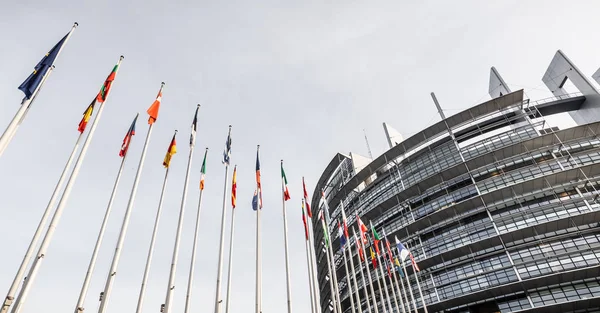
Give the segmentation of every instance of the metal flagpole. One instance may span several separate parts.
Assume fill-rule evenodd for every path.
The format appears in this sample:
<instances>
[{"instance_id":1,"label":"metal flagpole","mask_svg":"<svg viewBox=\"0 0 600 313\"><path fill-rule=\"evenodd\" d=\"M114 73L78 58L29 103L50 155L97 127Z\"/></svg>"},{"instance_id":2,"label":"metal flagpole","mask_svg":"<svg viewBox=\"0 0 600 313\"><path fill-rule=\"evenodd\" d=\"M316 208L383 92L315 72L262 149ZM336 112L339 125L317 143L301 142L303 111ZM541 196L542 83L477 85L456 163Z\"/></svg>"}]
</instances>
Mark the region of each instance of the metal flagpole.
<instances>
[{"instance_id":1,"label":"metal flagpole","mask_svg":"<svg viewBox=\"0 0 600 313\"><path fill-rule=\"evenodd\" d=\"M342 251L344 266L346 274L346 283L350 300L351 308L351 312L354 313L356 312L355 307L353 293L352 288L352 284L350 275L347 264L348 263L345 251L345 247L342 247ZM360 302L359 305L360 307Z\"/></svg>"},{"instance_id":2,"label":"metal flagpole","mask_svg":"<svg viewBox=\"0 0 600 313\"><path fill-rule=\"evenodd\" d=\"M392 292L392 298L394 302L396 308L396 312L398 312L400 311L398 302L394 287L393 282L391 275L391 272L392 268L390 268L389 271L390 271L388 277L390 284ZM381 248L384 253L384 257L383 258L385 261L386 266L387 264L387 260L385 260L385 259L385 248L382 241L381 244ZM384 279L384 284L385 282L385 274L383 277ZM386 289L387 292L387 283L385 287Z\"/></svg>"},{"instance_id":3,"label":"metal flagpole","mask_svg":"<svg viewBox=\"0 0 600 313\"><path fill-rule=\"evenodd\" d=\"M313 275L311 260L311 253L309 240L310 236L308 228L308 224L313 221L310 221L309 223L308 216L304 210L305 204L305 200L306 199L302 198L302 210L303 218L306 223L306 235L305 246L307 262L309 289L311 304L311 313L321 313L316 311L316 307L314 293Z\"/></svg>"},{"instance_id":4,"label":"metal flagpole","mask_svg":"<svg viewBox=\"0 0 600 313\"><path fill-rule=\"evenodd\" d=\"M220 244L219 248L218 263L217 276L215 296L215 304L214 313L220 313L221 295L221 282L223 262L224 238L225 231L226 209L227 192L228 182L228 172L230 160L230 145L231 125L229 125L228 138L227 136L226 147L224 153L223 163L225 164L225 176L223 196L223 200L221 220Z\"/></svg>"},{"instance_id":5,"label":"metal flagpole","mask_svg":"<svg viewBox=\"0 0 600 313\"><path fill-rule=\"evenodd\" d=\"M385 275L383 271L383 264L382 264L380 255L377 253L376 252L379 265L379 270L381 275L381 279L383 283L383 286L387 303L390 312L391 311L394 310L393 309L390 298L387 285L385 278Z\"/></svg>"},{"instance_id":6,"label":"metal flagpole","mask_svg":"<svg viewBox=\"0 0 600 313\"><path fill-rule=\"evenodd\" d=\"M126 209L117 243L104 289L100 296L100 304L98 309L98 313L105 313L108 304L108 301L117 272L118 265L128 227L131 214L135 200L136 194L144 164L147 149L154 123L150 123L140 158L136 174ZM162 92L165 84L163 81L159 91L159 96Z\"/></svg>"},{"instance_id":7,"label":"metal flagpole","mask_svg":"<svg viewBox=\"0 0 600 313\"><path fill-rule=\"evenodd\" d=\"M394 269L396 270L392 272L394 277L395 285L401 304L403 308L403 312L408 311L406 312L410 312L410 303L407 296L405 291L404 288L402 280L402 275L399 273L403 270L399 267L399 262L397 268L395 265L397 264L394 264ZM392 248L392 255L396 261L398 260L397 256L394 253ZM403 285L401 289L400 286L399 282ZM400 278L398 278L398 275L400 275Z\"/></svg>"},{"instance_id":8,"label":"metal flagpole","mask_svg":"<svg viewBox=\"0 0 600 313\"><path fill-rule=\"evenodd\" d=\"M94 134L104 108L104 102L101 102L97 114L92 124L81 151L77 159L62 196L59 202L56 210L51 220L46 234L41 244L36 258L31 268L14 306L11 312L14 313L19 313L27 297L33 283L38 273L43 260L47 254L47 250L52 239L61 217L72 188L75 182L82 164L85 158L86 153ZM118 67L124 58L122 55L117 64Z\"/></svg>"},{"instance_id":9,"label":"metal flagpole","mask_svg":"<svg viewBox=\"0 0 600 313\"><path fill-rule=\"evenodd\" d=\"M337 301L338 309L340 313L343 312L341 306L341 301L339 291L339 286L337 278L337 272L334 255L332 247L331 240L328 246L328 251L331 261L331 265L334 283L335 293ZM324 209L327 228L324 230L328 232L327 237L331 238L329 230L330 219L329 212L329 208L327 204L326 200L324 201L325 207Z\"/></svg>"},{"instance_id":10,"label":"metal flagpole","mask_svg":"<svg viewBox=\"0 0 600 313\"><path fill-rule=\"evenodd\" d=\"M371 277L371 272L369 269L369 265L367 262L367 255L363 244L361 244L359 248L359 253L363 253L361 254L366 257L363 263L365 263L365 270L367 273L367 277L369 280L369 287L371 290L371 298L373 302L373 308L375 309L375 313L379 313L379 309L377 305L377 298L375 298L375 288L373 288L373 280ZM363 283L365 286L366 289L366 283L364 279L364 275L362 273L362 263L360 269L363 281ZM352 230L353 234L354 232L354 237L356 237L356 232L353 227ZM363 240L360 237L359 240ZM371 311L370 307L368 311ZM368 295L366 298L369 299Z\"/></svg>"},{"instance_id":11,"label":"metal flagpole","mask_svg":"<svg viewBox=\"0 0 600 313\"><path fill-rule=\"evenodd\" d=\"M54 204L62 187L68 171L72 164L75 155L80 145L81 139L84 137L82 132L78 137L71 153L56 185L52 195L49 201L26 252L10 287L0 312L5 313L7 312L13 301L19 286L23 279L26 270L33 255L35 249L51 212L54 207Z\"/></svg>"},{"instance_id":12,"label":"metal flagpole","mask_svg":"<svg viewBox=\"0 0 600 313\"><path fill-rule=\"evenodd\" d=\"M125 161L127 157L127 153L125 153L122 158L121 164L113 187L101 226L95 246L88 267L80 293L76 307L75 313L79 313L84 311L84 304L93 272L94 271L100 247L102 243L108 221L110 215L112 210L112 206L115 198L120 180L124 167ZM139 113L135 117L134 124L139 114Z\"/></svg>"},{"instance_id":13,"label":"metal flagpole","mask_svg":"<svg viewBox=\"0 0 600 313\"><path fill-rule=\"evenodd\" d=\"M282 208L283 214L284 246L286 277L287 304L287 309L288 313L292 312L291 288L290 284L291 284L290 278L289 267L288 242L287 233L288 233L287 228L286 205L286 200L287 200L285 195L287 186L286 185L286 180L283 168L283 160L281 160L282 182Z\"/></svg>"},{"instance_id":14,"label":"metal flagpole","mask_svg":"<svg viewBox=\"0 0 600 313\"><path fill-rule=\"evenodd\" d=\"M174 247L171 268L170 270L168 287L166 296L164 313L170 312L171 307L173 300L173 295L175 287L175 283L176 265L177 267L179 249L183 225L189 180L189 176L191 169L192 162L195 143L195 129L198 110L201 106L198 103L195 117L192 126L192 132L190 136L190 150L188 160L183 192L181 203L179 216Z\"/></svg>"},{"instance_id":15,"label":"metal flagpole","mask_svg":"<svg viewBox=\"0 0 600 313\"><path fill-rule=\"evenodd\" d=\"M379 295L379 300L380 300L382 304L382 308L384 312L388 312L385 305L386 300L383 293L383 289L381 285L381 281L380 281L378 272L376 268L374 268L375 275L375 279L377 283L378 287ZM367 272L369 273L370 271L367 265ZM388 308L391 309L391 308L392 307Z\"/></svg>"},{"instance_id":16,"label":"metal flagpole","mask_svg":"<svg viewBox=\"0 0 600 313\"><path fill-rule=\"evenodd\" d=\"M360 240L356 235L355 229L353 227L352 232L353 230L353 236L355 240L355 244L357 249L358 262L361 279L363 283L363 287L364 297L366 300L367 306L369 313L372 313L372 309L370 301L365 278L364 273L362 266L362 262L360 256L362 253L361 248L356 243ZM375 301L375 296L372 285L369 278L369 284L371 287L372 294L373 298L373 301ZM375 304L375 311L378 312L377 307ZM364 258L364 253L363 256Z\"/></svg>"},{"instance_id":17,"label":"metal flagpole","mask_svg":"<svg viewBox=\"0 0 600 313\"><path fill-rule=\"evenodd\" d=\"M393 278L393 282L391 282L393 291L395 287L395 292L394 297L396 297L400 300L400 305L402 308L402 313L406 313L404 301L403 300L401 291L398 284L397 273L397 269L395 269L394 264L391 265L392 269L391 271ZM396 295L397 292L397 296Z\"/></svg>"},{"instance_id":18,"label":"metal flagpole","mask_svg":"<svg viewBox=\"0 0 600 313\"><path fill-rule=\"evenodd\" d=\"M4 132L0 137L0 156L1 156L14 136L20 123L24 120L25 116L38 93L41 89L47 78L53 70L54 66L52 63L52 65L42 79L40 83L34 91L28 100L26 96L22 101L21 106L9 124ZM59 49L55 58L54 61L57 59L63 49L70 38L73 32L79 24L75 22L66 37L65 40ZM3 306L2 312L5 312L8 308L8 306L5 310ZM6 302L4 306L7 306Z\"/></svg>"},{"instance_id":19,"label":"metal flagpole","mask_svg":"<svg viewBox=\"0 0 600 313\"><path fill-rule=\"evenodd\" d=\"M262 260L261 256L262 252L261 237L261 219L262 201L261 196L262 190L259 181L259 174L257 171L257 186L256 195L257 199L256 212L257 213L256 218L256 298L255 300L256 304L255 313L262 313ZM257 166L259 161L258 162L259 151L260 145L257 145ZM258 166L256 170L259 170Z\"/></svg>"},{"instance_id":20,"label":"metal flagpole","mask_svg":"<svg viewBox=\"0 0 600 313\"><path fill-rule=\"evenodd\" d=\"M227 284L226 295L226 307L225 312L228 313L230 308L231 284L232 277L233 247L234 231L235 225L234 220L235 222L235 206L232 205L232 210L231 225L229 245L228 268ZM237 170L237 164L234 167L234 177Z\"/></svg>"},{"instance_id":21,"label":"metal flagpole","mask_svg":"<svg viewBox=\"0 0 600 313\"><path fill-rule=\"evenodd\" d=\"M407 284L407 288L409 291L410 297L412 301L413 307L416 313L417 312L418 312L415 299L413 294L412 289L410 285L410 281L408 276L409 276L406 270L406 268L404 262L402 262L402 265L404 272Z\"/></svg>"},{"instance_id":22,"label":"metal flagpole","mask_svg":"<svg viewBox=\"0 0 600 313\"><path fill-rule=\"evenodd\" d=\"M142 311L143 304L151 263L154 251L155 243L161 215L164 199L164 197L167 185L167 180L169 172L169 166L165 170L165 174L162 187L157 211L148 252L141 285L136 308L136 313L141 313Z\"/></svg>"},{"instance_id":23,"label":"metal flagpole","mask_svg":"<svg viewBox=\"0 0 600 313\"><path fill-rule=\"evenodd\" d=\"M334 313L338 313L338 308L337 302L336 291L334 285L332 276L334 275L331 269L332 268L330 258L327 247L326 248L327 244L326 243L324 248L323 248L325 251L327 263L327 268L329 276L329 280L331 292L331 299L333 307L333 311ZM325 226L324 229L325 231Z\"/></svg>"},{"instance_id":24,"label":"metal flagpole","mask_svg":"<svg viewBox=\"0 0 600 313\"><path fill-rule=\"evenodd\" d=\"M420 285L417 273L419 273L415 270L414 269L414 263L413 265L413 270L417 286L419 293L421 297L421 300L423 307L425 313L428 313L427 307L425 302L424 298ZM412 263L412 260L411 261Z\"/></svg>"},{"instance_id":25,"label":"metal flagpole","mask_svg":"<svg viewBox=\"0 0 600 313\"><path fill-rule=\"evenodd\" d=\"M402 277L406 276L407 275L405 271L403 269L399 268L399 271L403 271L401 276L399 280L402 289L402 293L403 292L406 305L407 311L411 312L410 306L411 302L409 300L408 295L403 282Z\"/></svg>"},{"instance_id":26,"label":"metal flagpole","mask_svg":"<svg viewBox=\"0 0 600 313\"><path fill-rule=\"evenodd\" d=\"M201 181L200 192L199 196L197 212L195 227L191 259L190 264L190 269L187 288L185 303L184 313L189 313L190 308L191 296L194 274L196 256L197 250L197 246L198 236L200 228L200 218L202 199L204 187L202 179ZM204 160L206 160L206 156L209 148L205 148Z\"/></svg>"},{"instance_id":27,"label":"metal flagpole","mask_svg":"<svg viewBox=\"0 0 600 313\"><path fill-rule=\"evenodd\" d=\"M314 249L314 233L312 227L312 218L310 218L308 223L309 235L309 248L312 276L312 280L313 284L312 286L313 296L315 300L315 308L316 312L321 312L320 297L320 292L318 282L318 276L316 268L316 257Z\"/></svg>"},{"instance_id":28,"label":"metal flagpole","mask_svg":"<svg viewBox=\"0 0 600 313\"><path fill-rule=\"evenodd\" d=\"M350 260L350 264L352 271L352 277L354 281L354 287L356 294L356 298L357 298L356 302L358 309L358 313L362 313L362 302L360 298L358 283L356 278L356 274L355 267L352 254L351 247L349 243L350 239L348 237L348 246L349 244L348 253L348 257Z\"/></svg>"}]
</instances>

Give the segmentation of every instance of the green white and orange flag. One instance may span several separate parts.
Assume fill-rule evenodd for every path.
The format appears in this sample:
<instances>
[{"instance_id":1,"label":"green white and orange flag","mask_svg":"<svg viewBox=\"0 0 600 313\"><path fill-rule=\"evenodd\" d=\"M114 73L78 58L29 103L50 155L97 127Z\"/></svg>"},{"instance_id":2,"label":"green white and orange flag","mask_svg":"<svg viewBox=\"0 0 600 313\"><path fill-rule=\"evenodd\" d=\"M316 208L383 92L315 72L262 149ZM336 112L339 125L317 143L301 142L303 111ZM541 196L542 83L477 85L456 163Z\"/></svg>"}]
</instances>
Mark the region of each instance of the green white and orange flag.
<instances>
[{"instance_id":1,"label":"green white and orange flag","mask_svg":"<svg viewBox=\"0 0 600 313\"><path fill-rule=\"evenodd\" d=\"M200 190L204 190L205 184L206 165L206 160L208 148L206 148L202 165L201 170L200 189Z\"/></svg>"},{"instance_id":2,"label":"green white and orange flag","mask_svg":"<svg viewBox=\"0 0 600 313\"><path fill-rule=\"evenodd\" d=\"M113 67L113 68L111 72L106 79L97 96L95 100L100 103L106 102L105 101L108 95L113 82L115 80L119 65L118 64Z\"/></svg>"},{"instance_id":3,"label":"green white and orange flag","mask_svg":"<svg viewBox=\"0 0 600 313\"><path fill-rule=\"evenodd\" d=\"M83 117L79 124L78 129L79 132L82 133L84 132L87 125L93 113L93 111L96 100L95 98L90 104L85 111L83 115Z\"/></svg>"},{"instance_id":4,"label":"green white and orange flag","mask_svg":"<svg viewBox=\"0 0 600 313\"><path fill-rule=\"evenodd\" d=\"M176 143L176 133L178 132L175 132L166 154L163 162L163 166L166 168L169 168L172 157L177 152Z\"/></svg>"},{"instance_id":5,"label":"green white and orange flag","mask_svg":"<svg viewBox=\"0 0 600 313\"><path fill-rule=\"evenodd\" d=\"M291 199L288 186L286 185L288 184L285 172L283 166L283 159L281 162L281 167L282 185L282 189L284 201L290 200Z\"/></svg>"}]
</instances>

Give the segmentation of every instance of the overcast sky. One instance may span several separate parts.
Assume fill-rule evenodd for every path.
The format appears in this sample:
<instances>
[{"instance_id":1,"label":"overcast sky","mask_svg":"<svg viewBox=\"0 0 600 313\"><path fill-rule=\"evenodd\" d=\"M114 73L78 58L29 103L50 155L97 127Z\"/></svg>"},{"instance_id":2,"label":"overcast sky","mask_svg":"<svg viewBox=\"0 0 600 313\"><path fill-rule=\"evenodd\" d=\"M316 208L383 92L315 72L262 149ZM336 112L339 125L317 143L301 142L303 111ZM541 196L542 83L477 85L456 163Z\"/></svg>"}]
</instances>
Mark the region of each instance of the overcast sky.
<instances>
[{"instance_id":1,"label":"overcast sky","mask_svg":"<svg viewBox=\"0 0 600 313\"><path fill-rule=\"evenodd\" d=\"M529 98L538 99L551 96L540 80L557 49L562 49L588 77L600 66L597 32L598 1L350 1L239 1L207 3L203 1L46 1L5 1L0 4L0 129L6 128L23 96L17 88L41 57L68 31L75 20L80 24L55 64L56 68L5 154L0 158L0 239L3 245L0 260L0 291L7 290L74 143L81 115L121 53L125 57L78 178L24 312L68 312L73 310L121 159L117 156L124 134L137 111L141 115L86 304L86 312L95 312L117 238L147 128L145 111L154 99L161 81L166 82L160 114L151 140L133 214L109 308L116 313L134 312L164 173L161 163L174 129L178 129L179 152L173 160L144 310L157 313L164 300L188 152L187 140L195 106L200 103L199 129L176 281L174 312L182 312L183 308L198 195L202 148L209 146L206 186L201 216L201 238L192 306L194 312L213 312L224 168L219 162L229 123L233 126L232 164L239 164L232 313L252 312L254 304L255 214L249 206L254 187L255 147L260 143L264 193L263 227L264 249L263 312L272 313L286 311L279 160L285 159L292 198L287 204L294 312L309 312L303 232L300 215L301 177L305 175L311 195L322 170L336 152L367 154L362 129L367 132L373 154L380 155L387 147L381 123L388 122L407 137L439 119L429 95L434 90L447 115L487 100L489 68L495 66L513 90L524 88Z\"/></svg>"}]
</instances>

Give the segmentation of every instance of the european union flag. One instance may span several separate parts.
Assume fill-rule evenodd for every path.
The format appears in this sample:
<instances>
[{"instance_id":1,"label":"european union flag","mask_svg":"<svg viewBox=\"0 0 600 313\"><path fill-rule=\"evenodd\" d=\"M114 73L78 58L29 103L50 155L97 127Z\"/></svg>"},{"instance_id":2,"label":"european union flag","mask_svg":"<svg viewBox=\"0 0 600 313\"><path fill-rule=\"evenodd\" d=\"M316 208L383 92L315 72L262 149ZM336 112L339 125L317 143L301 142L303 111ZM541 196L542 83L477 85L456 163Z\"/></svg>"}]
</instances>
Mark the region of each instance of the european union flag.
<instances>
[{"instance_id":1,"label":"european union flag","mask_svg":"<svg viewBox=\"0 0 600 313\"><path fill-rule=\"evenodd\" d=\"M53 64L59 52L68 37L68 33L47 53L35 67L33 73L17 88L24 92L26 98L29 99L31 98L33 94L40 84L43 78Z\"/></svg>"}]
</instances>

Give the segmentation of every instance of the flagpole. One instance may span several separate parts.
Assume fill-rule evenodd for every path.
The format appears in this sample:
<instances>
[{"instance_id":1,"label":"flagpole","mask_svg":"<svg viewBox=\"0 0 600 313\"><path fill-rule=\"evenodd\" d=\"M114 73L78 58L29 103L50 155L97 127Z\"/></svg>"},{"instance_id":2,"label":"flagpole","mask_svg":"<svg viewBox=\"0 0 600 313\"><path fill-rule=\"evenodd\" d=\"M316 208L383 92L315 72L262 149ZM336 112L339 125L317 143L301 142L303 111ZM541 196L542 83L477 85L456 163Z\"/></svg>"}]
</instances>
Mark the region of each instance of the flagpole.
<instances>
[{"instance_id":1,"label":"flagpole","mask_svg":"<svg viewBox=\"0 0 600 313\"><path fill-rule=\"evenodd\" d=\"M235 220L235 211L236 213L235 207L232 208L231 225L229 241L229 246L228 267L227 282L226 297L226 301L225 312L228 313L230 308L231 288L232 273L233 255L233 242L234 238ZM233 167L236 168L237 166ZM183 312L186 313L188 312Z\"/></svg>"},{"instance_id":2,"label":"flagpole","mask_svg":"<svg viewBox=\"0 0 600 313\"><path fill-rule=\"evenodd\" d=\"M127 152L123 157L113 187L105 213L101 226L94 249L92 255L80 293L75 311L75 313L79 313L84 311L84 304L85 300L89 287L90 282L95 266L100 247L102 243L109 217L111 213L112 207L117 191L124 167L125 161L127 157ZM136 116L136 120L139 114L139 112Z\"/></svg>"},{"instance_id":3,"label":"flagpole","mask_svg":"<svg viewBox=\"0 0 600 313\"><path fill-rule=\"evenodd\" d=\"M307 262L308 277L309 285L309 289L311 304L311 313L319 313L321 312L317 312L314 294L313 273L311 261L312 260L311 256L310 243L309 239L310 237L308 226L312 220L309 223L308 216L304 210L305 204L305 200L306 199L302 198L302 207L303 211L302 212L304 221L306 221L306 235L305 246Z\"/></svg>"},{"instance_id":4,"label":"flagpole","mask_svg":"<svg viewBox=\"0 0 600 313\"><path fill-rule=\"evenodd\" d=\"M191 170L195 141L194 135L192 133L189 148L190 146L190 150L188 158L187 168L185 177L183 193L181 203L176 235L169 278L168 288L166 296L164 313L170 312L175 285L175 281L176 267L177 266L179 249L184 218L185 208L187 198L187 194L189 181L189 177ZM197 109L201 106L198 104Z\"/></svg>"},{"instance_id":5,"label":"flagpole","mask_svg":"<svg viewBox=\"0 0 600 313\"><path fill-rule=\"evenodd\" d=\"M165 170L165 174L162 187L158 206L154 224L151 239L144 270L143 277L138 298L136 309L136 313L141 313L142 311L143 304L151 263L154 251L155 243L160 220L161 213L167 184L167 180L169 172L169 166Z\"/></svg>"},{"instance_id":6,"label":"flagpole","mask_svg":"<svg viewBox=\"0 0 600 313\"><path fill-rule=\"evenodd\" d=\"M404 272L407 284L407 288L409 291L410 297L412 301L413 307L416 313L417 311L418 313L418 308L417 308L415 299L413 294L412 289L410 285L410 281L408 276L409 276L404 263L404 259L402 262L402 265Z\"/></svg>"},{"instance_id":7,"label":"flagpole","mask_svg":"<svg viewBox=\"0 0 600 313\"><path fill-rule=\"evenodd\" d=\"M154 123L151 123L149 126L136 174L128 202L128 203L115 250L109 272L107 278L104 290L100 296L100 304L98 309L98 313L105 313L108 301L117 272L118 265L128 227L131 214L135 200L136 194L144 164L147 149ZM164 87L165 83L163 82L160 89L159 94L161 93Z\"/></svg>"},{"instance_id":8,"label":"flagpole","mask_svg":"<svg viewBox=\"0 0 600 313\"><path fill-rule=\"evenodd\" d=\"M348 251L348 257L350 260L350 266L352 269L352 277L354 281L354 287L356 294L357 301L356 299L356 301L359 313L362 313L362 302L360 298L358 283L357 281L355 267L352 254L351 247L352 246L349 246ZM348 243L350 241L349 237L348 239Z\"/></svg>"},{"instance_id":9,"label":"flagpole","mask_svg":"<svg viewBox=\"0 0 600 313\"><path fill-rule=\"evenodd\" d=\"M407 311L411 312L410 306L411 302L409 300L406 289L405 288L404 283L402 279L402 277L406 276L407 274L402 268L398 269L402 271L403 275L398 279L400 282L405 301L406 301L406 305Z\"/></svg>"},{"instance_id":10,"label":"flagpole","mask_svg":"<svg viewBox=\"0 0 600 313\"><path fill-rule=\"evenodd\" d=\"M347 264L348 263L345 251L345 247L342 247L342 251L344 266L346 274L346 283L350 300L351 308L351 312L354 313L356 312L355 307L353 293L352 288L352 284L350 275Z\"/></svg>"},{"instance_id":11,"label":"flagpole","mask_svg":"<svg viewBox=\"0 0 600 313\"><path fill-rule=\"evenodd\" d=\"M395 287L398 295L398 297L400 300L400 304L402 308L402 312L405 313L406 313L405 306L403 298L403 295L399 286L397 276L397 270L399 269L396 269L392 271L393 281L394 279L393 287ZM392 265L392 268L394 268L394 265Z\"/></svg>"},{"instance_id":12,"label":"flagpole","mask_svg":"<svg viewBox=\"0 0 600 313\"><path fill-rule=\"evenodd\" d=\"M315 311L320 313L321 311L320 296L320 292L318 282L318 275L316 269L316 257L314 249L314 232L312 226L312 216L308 224L309 234L309 249L311 266L312 276L312 290L314 295L315 303Z\"/></svg>"},{"instance_id":13,"label":"flagpole","mask_svg":"<svg viewBox=\"0 0 600 313\"><path fill-rule=\"evenodd\" d=\"M256 229L256 298L255 300L256 304L255 313L262 313L262 260L261 256L262 252L261 237L261 218L262 202L261 195L262 191L257 180L257 202ZM258 159L260 145L257 145L257 163Z\"/></svg>"},{"instance_id":14,"label":"flagpole","mask_svg":"<svg viewBox=\"0 0 600 313\"><path fill-rule=\"evenodd\" d=\"M363 269L363 265L360 256L363 252L361 250L360 246L356 245L358 257L359 257L358 262L359 267L360 271L361 279L363 283L363 288L364 296L366 300L369 312L370 313L372 313L372 309L371 304L369 300L369 296ZM371 279L369 276L369 283L372 295L372 298L375 303L375 295L371 281ZM353 228L353 235L355 239L355 245L358 240L362 240L358 238L357 239L356 233L354 227ZM378 313L378 309L376 304L374 304L375 308L375 312ZM368 268L367 266L367 270L368 272ZM363 256L364 258L364 253Z\"/></svg>"},{"instance_id":15,"label":"flagpole","mask_svg":"<svg viewBox=\"0 0 600 313\"><path fill-rule=\"evenodd\" d=\"M7 140L2 144L0 146L0 156L12 140L16 134L18 129L24 120L31 107L32 104L41 90L46 81L55 68L53 64L49 69L47 74L43 77L40 83L40 86L36 93L32 96L30 101L27 107L17 123L12 131L8 136ZM21 101L25 101L25 98Z\"/></svg>"},{"instance_id":16,"label":"flagpole","mask_svg":"<svg viewBox=\"0 0 600 313\"><path fill-rule=\"evenodd\" d=\"M34 92L29 99L25 97L21 103L21 106L7 127L4 132L0 137L0 157L6 149L11 140L13 139L19 125L24 120L25 116L39 91L54 68L54 63L49 69L42 79L40 83L34 91ZM76 21L72 27L60 48L59 49L56 56L54 62L58 57L78 25Z\"/></svg>"},{"instance_id":17,"label":"flagpole","mask_svg":"<svg viewBox=\"0 0 600 313\"><path fill-rule=\"evenodd\" d=\"M423 294L421 289L419 280L418 275L416 270L414 270L414 264L413 266L413 270L415 277L416 282L419 293L421 297L421 301L423 306L424 313L428 313L427 307L425 302Z\"/></svg>"},{"instance_id":18,"label":"flagpole","mask_svg":"<svg viewBox=\"0 0 600 313\"><path fill-rule=\"evenodd\" d=\"M289 264L288 241L287 219L286 214L286 198L285 193L286 189L285 176L282 176L281 182L282 184L282 204L283 218L284 240L284 246L286 277L287 302L287 312L292 313L291 287L290 285L291 283L290 279ZM281 164L282 172L283 174L283 160L281 160Z\"/></svg>"},{"instance_id":19,"label":"flagpole","mask_svg":"<svg viewBox=\"0 0 600 313\"><path fill-rule=\"evenodd\" d=\"M48 248L61 217L72 188L75 182L82 164L85 158L86 153L94 134L104 108L104 102L102 102L95 118L91 126L90 131L84 142L82 149L75 164L64 191L49 225L48 230L42 242L35 260L31 268L14 306L11 312L14 313L19 313L27 297L32 285L36 278L43 260L47 253ZM122 55L117 63L117 67L121 63L124 57Z\"/></svg>"},{"instance_id":20,"label":"flagpole","mask_svg":"<svg viewBox=\"0 0 600 313\"><path fill-rule=\"evenodd\" d=\"M334 313L338 313L338 308L337 302L336 291L334 285L332 275L333 277L333 275L330 258L328 251L327 244L325 246L325 251L327 263L327 268L329 276L329 281L331 292L331 299ZM322 221L323 225L324 226L325 226L325 223L326 222ZM323 226L324 229L325 232L325 227L324 228Z\"/></svg>"},{"instance_id":21,"label":"flagpole","mask_svg":"<svg viewBox=\"0 0 600 313\"><path fill-rule=\"evenodd\" d=\"M397 312L400 312L399 307L395 292L391 275L387 275L391 286L392 293L392 297ZM387 295L389 300L389 293L387 285L387 283L385 280L385 276L386 275L382 274L383 279L386 292L386 297ZM381 251L383 251L384 252L384 256L383 257L385 261L385 245L384 247L382 240L380 243L381 245ZM391 274L391 267L389 273ZM380 271L383 271L382 267ZM386 266L387 264L387 259L386 261ZM384 232L385 234L385 229Z\"/></svg>"},{"instance_id":22,"label":"flagpole","mask_svg":"<svg viewBox=\"0 0 600 313\"><path fill-rule=\"evenodd\" d=\"M193 283L194 273L196 259L198 236L200 228L200 218L202 199L204 187L203 189L203 185L201 189L200 187L200 192L198 202L197 214L196 218L194 236L193 242L192 253L190 264L190 269L187 288L185 303L184 313L189 313L191 300L191 295ZM205 160L208 151L208 147L205 150Z\"/></svg>"},{"instance_id":23,"label":"flagpole","mask_svg":"<svg viewBox=\"0 0 600 313\"><path fill-rule=\"evenodd\" d=\"M221 295L221 282L223 262L224 238L225 231L226 211L227 190L228 184L228 179L229 159L225 164L225 172L223 198L222 212L221 217L221 224L220 241L218 261L217 278L216 284L215 299L215 313L220 313ZM229 140L231 132L231 125L229 125L228 140Z\"/></svg>"},{"instance_id":24,"label":"flagpole","mask_svg":"<svg viewBox=\"0 0 600 313\"><path fill-rule=\"evenodd\" d=\"M66 178L66 175L71 166L77 151L80 145L81 140L84 136L81 132L76 141L72 151L62 172L40 221L25 254L15 277L10 287L0 312L5 313L7 312L13 301L19 286L23 279L26 270L33 255L35 249L46 224L55 202Z\"/></svg>"},{"instance_id":25,"label":"flagpole","mask_svg":"<svg viewBox=\"0 0 600 313\"><path fill-rule=\"evenodd\" d=\"M339 286L337 278L337 272L334 255L331 242L328 246L328 250L330 257L334 283L335 291L338 307L339 313L343 312L341 306L341 300L339 292ZM326 222L327 226L326 230L324 230L328 232L328 237L331 238L331 234L329 230L329 208L325 201L326 205L324 209L325 209L325 216L327 220Z\"/></svg>"}]
</instances>

